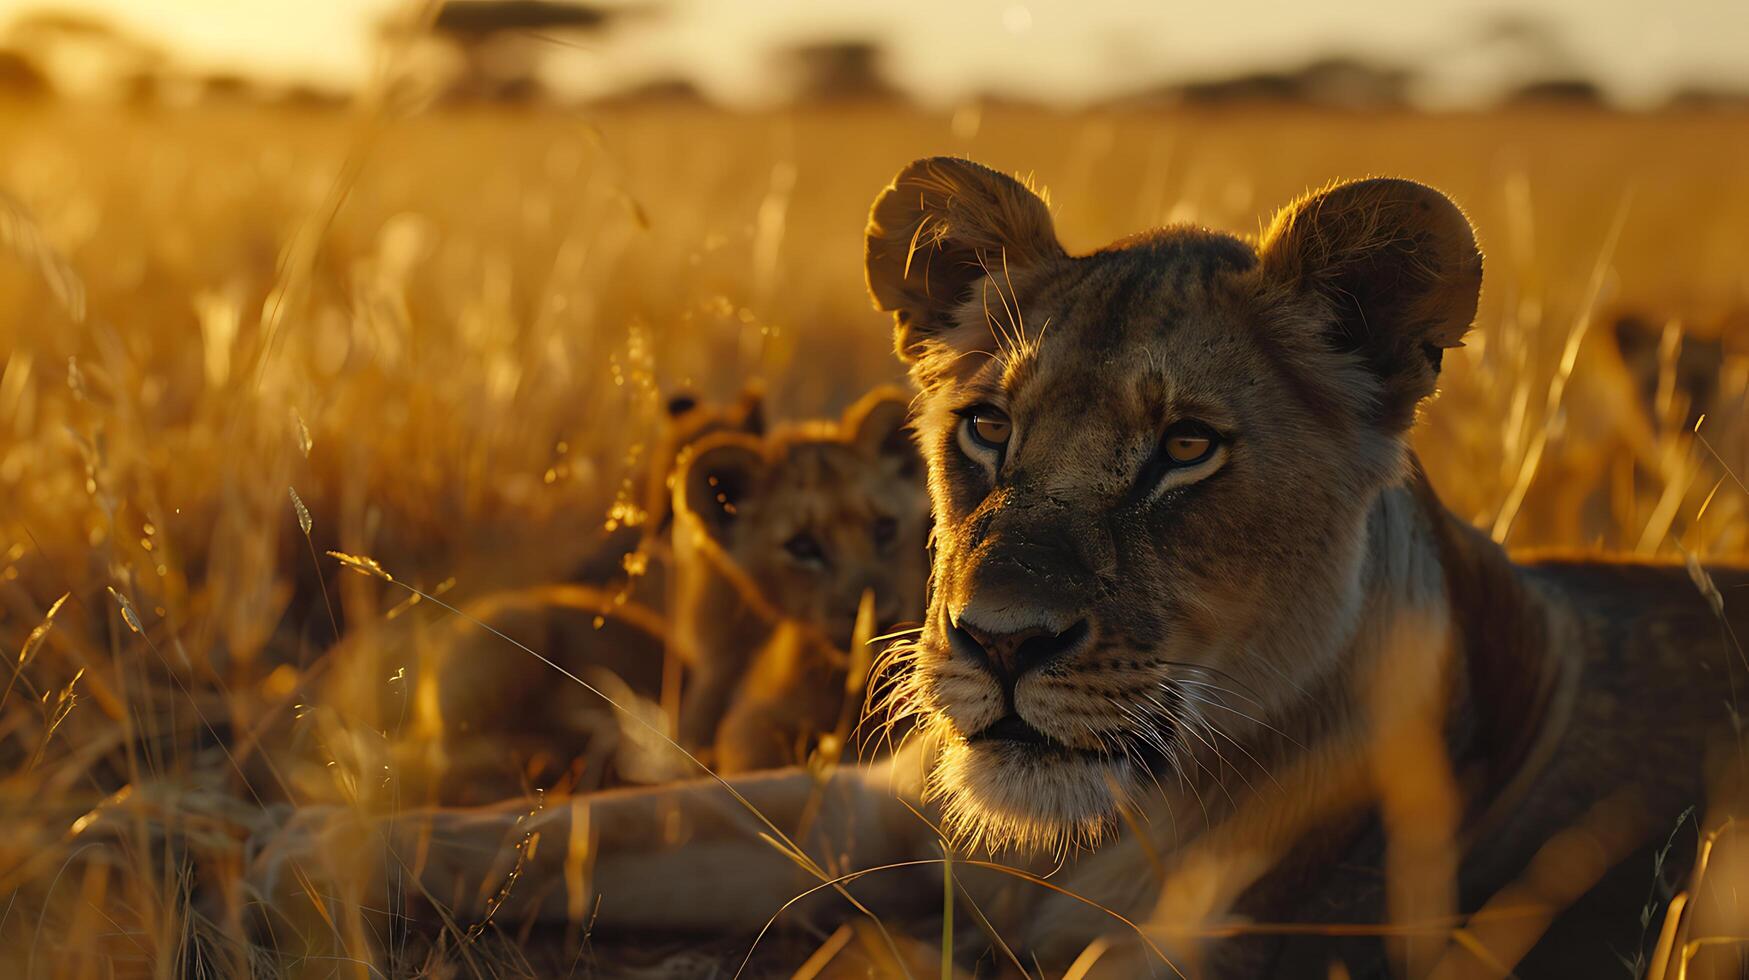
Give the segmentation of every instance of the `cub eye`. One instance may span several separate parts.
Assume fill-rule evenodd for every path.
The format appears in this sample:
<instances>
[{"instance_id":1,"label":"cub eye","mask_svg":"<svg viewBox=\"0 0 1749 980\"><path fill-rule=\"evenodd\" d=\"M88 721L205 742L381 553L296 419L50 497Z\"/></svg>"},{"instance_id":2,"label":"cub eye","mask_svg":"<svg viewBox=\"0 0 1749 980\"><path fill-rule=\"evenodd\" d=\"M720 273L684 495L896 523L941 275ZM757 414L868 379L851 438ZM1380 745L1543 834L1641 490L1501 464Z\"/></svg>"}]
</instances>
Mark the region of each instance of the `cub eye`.
<instances>
[{"instance_id":1,"label":"cub eye","mask_svg":"<svg viewBox=\"0 0 1749 980\"><path fill-rule=\"evenodd\" d=\"M896 519L889 516L881 516L874 521L872 531L873 538L877 547L884 548L892 543L896 537L898 528Z\"/></svg>"},{"instance_id":2,"label":"cub eye","mask_svg":"<svg viewBox=\"0 0 1749 980\"><path fill-rule=\"evenodd\" d=\"M1219 442L1219 436L1207 425L1197 420L1184 420L1171 425L1163 435L1161 446L1164 456L1172 465L1179 466L1195 465L1211 457Z\"/></svg>"},{"instance_id":3,"label":"cub eye","mask_svg":"<svg viewBox=\"0 0 1749 980\"><path fill-rule=\"evenodd\" d=\"M977 406L965 412L963 426L974 443L988 449L1000 450L1007 444L1011 433L1011 422L1006 414L990 406Z\"/></svg>"},{"instance_id":4,"label":"cub eye","mask_svg":"<svg viewBox=\"0 0 1749 980\"><path fill-rule=\"evenodd\" d=\"M820 564L824 562L824 552L818 541L809 533L804 531L794 535L784 542L783 546L790 556L799 562Z\"/></svg>"}]
</instances>

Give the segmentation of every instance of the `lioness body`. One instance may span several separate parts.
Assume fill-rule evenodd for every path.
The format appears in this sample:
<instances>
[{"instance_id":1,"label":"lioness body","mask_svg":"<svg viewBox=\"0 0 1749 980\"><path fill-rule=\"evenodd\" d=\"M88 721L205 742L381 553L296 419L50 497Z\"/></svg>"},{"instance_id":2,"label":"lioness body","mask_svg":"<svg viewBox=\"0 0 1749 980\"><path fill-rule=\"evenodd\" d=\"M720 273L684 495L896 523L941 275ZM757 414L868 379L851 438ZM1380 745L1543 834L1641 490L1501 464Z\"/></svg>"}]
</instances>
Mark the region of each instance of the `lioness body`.
<instances>
[{"instance_id":1,"label":"lioness body","mask_svg":"<svg viewBox=\"0 0 1749 980\"><path fill-rule=\"evenodd\" d=\"M869 283L878 305L896 313L898 347L920 389L918 439L928 463L935 524L932 593L923 631L906 643L906 705L921 726L913 747L878 768L772 774L735 783L740 799L710 783L581 799L520 824L565 838L587 819L598 856L587 894L525 883L561 880L563 855L539 850L506 910L559 919L588 901L598 928L752 931L810 886L817 896L787 914L850 914L839 887L880 916L940 914L939 829L964 848L953 874L1008 952L1054 971L1092 963L1118 976L1177 968L1213 977L1323 976L1337 958L1355 975L1465 976L1518 962L1541 937L1550 976L1594 975L1646 946L1651 866L1627 869L1643 890L1576 903L1613 865L1670 834L1688 808L1730 804L1741 769L1731 693L1749 682L1732 636L1749 630L1731 598L1745 571L1558 559L1521 565L1443 508L1406 445L1406 431L1475 313L1481 260L1462 212L1432 190L1400 180L1342 184L1288 206L1257 244L1195 229L1167 230L1076 258L1057 245L1044 203L1018 183L965 161L925 160L908 167L876 203L869 228ZM403 817L398 832L430 835L424 877L438 895L488 895L489 855L513 826L503 810ZM792 832L819 863L814 876L757 837ZM1047 885L976 863L987 848L1050 877ZM955 950L985 948L964 934Z\"/></svg>"},{"instance_id":2,"label":"lioness body","mask_svg":"<svg viewBox=\"0 0 1749 980\"><path fill-rule=\"evenodd\" d=\"M1451 836L1464 855L1446 913L1473 913L1508 886L1530 934L1472 929L1510 963L1595 882L1570 863L1527 876L1526 865L1559 834L1595 860L1594 876L1639 852L1644 860L1622 869L1633 889L1631 903L1571 913L1520 976L1577 976L1609 971L1640 937L1639 915L1656 873L1642 847L1669 837L1687 808L1704 802L1709 765L1730 767L1728 677L1742 676L1719 620L1682 566L1557 560L1519 566L1411 484L1381 500L1375 523L1392 536L1374 542L1371 575L1415 565L1437 575L1377 606L1360 632L1385 638L1394 619L1418 638L1450 643L1434 710L1451 757L1459 814L1407 814L1403 819L1452 820ZM1161 794L1134 824L1055 871L1051 889L962 866L955 873L1008 944L1060 971L1100 936L1113 943L1108 969L1172 974L1110 911L1141 924L1178 967L1200 962L1204 976L1324 976L1328 960L1342 957L1356 977L1384 968L1388 951L1364 926L1391 922L1384 824L1379 814L1373 717L1340 688L1318 692L1333 702L1275 722L1280 731L1249 746L1238 767ZM502 841L533 828L562 841L582 819L597 838L590 901L598 930L752 933L789 900L820 883L758 838L766 825L711 781L664 789L609 793L547 810L514 828L506 810L433 812L403 824L409 840L434 829L426 876L448 895L474 895L503 868ZM792 769L742 779L737 787L775 826L793 833L809 808L818 808L804 843L836 873L915 861L935 852L935 832L921 819L940 819L925 792L932 748L920 742L881 767L843 769L824 787ZM878 872L849 886L858 899L898 924L939 912L939 868L930 865ZM527 888L498 914L562 918L571 898L563 888ZM1419 976L1440 959L1475 967L1467 952L1439 937L1416 951ZM853 913L843 899L826 892L786 914L842 917ZM564 852L538 853L524 876L560 880ZM1210 942L1232 921L1294 926ZM1361 937L1294 934L1300 927L1359 923ZM1749 586L1749 572L1713 570L1722 590ZM680 814L671 840L651 833L663 812ZM1017 864L1042 875L1057 865L1049 854ZM955 947L976 950L987 938L970 933ZM1730 624L1741 634L1749 619L1734 613ZM1413 683L1393 693L1414 701ZM1445 640L1433 624L1455 627Z\"/></svg>"}]
</instances>

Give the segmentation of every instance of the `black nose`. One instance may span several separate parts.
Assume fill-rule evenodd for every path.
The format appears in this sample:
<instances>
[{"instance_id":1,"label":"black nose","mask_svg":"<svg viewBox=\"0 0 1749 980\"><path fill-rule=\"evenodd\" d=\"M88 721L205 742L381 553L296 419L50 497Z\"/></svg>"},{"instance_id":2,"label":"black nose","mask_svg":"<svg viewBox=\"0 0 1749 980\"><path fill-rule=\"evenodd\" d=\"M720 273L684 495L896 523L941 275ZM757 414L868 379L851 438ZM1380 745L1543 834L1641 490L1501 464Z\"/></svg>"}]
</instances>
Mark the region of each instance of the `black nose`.
<instances>
[{"instance_id":1,"label":"black nose","mask_svg":"<svg viewBox=\"0 0 1749 980\"><path fill-rule=\"evenodd\" d=\"M1060 633L1039 626L1011 632L987 631L965 617L952 623L949 632L950 643L954 651L983 664L1005 684L1011 686L1025 674L1055 661L1079 648L1091 631L1085 618Z\"/></svg>"}]
</instances>

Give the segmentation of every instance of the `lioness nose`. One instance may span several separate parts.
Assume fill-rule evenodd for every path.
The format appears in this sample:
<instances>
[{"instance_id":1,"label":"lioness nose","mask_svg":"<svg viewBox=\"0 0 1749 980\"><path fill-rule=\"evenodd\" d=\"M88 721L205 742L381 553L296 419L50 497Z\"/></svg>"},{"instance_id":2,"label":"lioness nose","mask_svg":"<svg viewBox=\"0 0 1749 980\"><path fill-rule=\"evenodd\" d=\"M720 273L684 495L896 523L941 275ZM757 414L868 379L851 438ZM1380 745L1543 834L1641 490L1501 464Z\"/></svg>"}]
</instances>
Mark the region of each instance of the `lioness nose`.
<instances>
[{"instance_id":1,"label":"lioness nose","mask_svg":"<svg viewBox=\"0 0 1749 980\"><path fill-rule=\"evenodd\" d=\"M967 617L962 616L951 624L950 642L954 650L984 665L1002 681L1011 686L1025 674L1059 659L1077 650L1089 636L1090 628L1085 618L1060 633L1039 625L1008 632L984 629Z\"/></svg>"}]
</instances>

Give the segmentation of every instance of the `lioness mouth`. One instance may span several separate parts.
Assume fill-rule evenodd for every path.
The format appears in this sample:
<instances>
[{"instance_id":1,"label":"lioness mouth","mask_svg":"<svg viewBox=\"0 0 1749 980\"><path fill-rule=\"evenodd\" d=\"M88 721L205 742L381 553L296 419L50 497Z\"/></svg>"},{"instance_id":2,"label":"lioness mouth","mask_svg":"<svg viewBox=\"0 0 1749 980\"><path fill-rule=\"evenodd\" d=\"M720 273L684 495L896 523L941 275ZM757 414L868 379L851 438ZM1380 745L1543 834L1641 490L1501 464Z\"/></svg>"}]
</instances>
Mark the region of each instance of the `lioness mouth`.
<instances>
[{"instance_id":1,"label":"lioness mouth","mask_svg":"<svg viewBox=\"0 0 1749 980\"><path fill-rule=\"evenodd\" d=\"M1088 749L1065 744L1040 731L1015 712L1011 712L966 739L967 744L1011 747L1022 754L1036 758L1078 758L1109 762L1122 758L1142 770L1156 773L1170 771L1173 761L1167 747L1168 732L1153 738L1135 739L1121 753L1103 749Z\"/></svg>"},{"instance_id":2,"label":"lioness mouth","mask_svg":"<svg viewBox=\"0 0 1749 980\"><path fill-rule=\"evenodd\" d=\"M1017 713L1011 712L970 737L967 741L973 744L997 744L1010 747L1034 758L1061 758L1076 757L1101 760L1109 758L1110 753L1068 745L1053 738L1037 729Z\"/></svg>"},{"instance_id":3,"label":"lioness mouth","mask_svg":"<svg viewBox=\"0 0 1749 980\"><path fill-rule=\"evenodd\" d=\"M1005 741L1045 748L1068 749L1035 728L1027 722L1017 713L1011 712L974 735L970 741L983 741L988 740Z\"/></svg>"}]
</instances>

